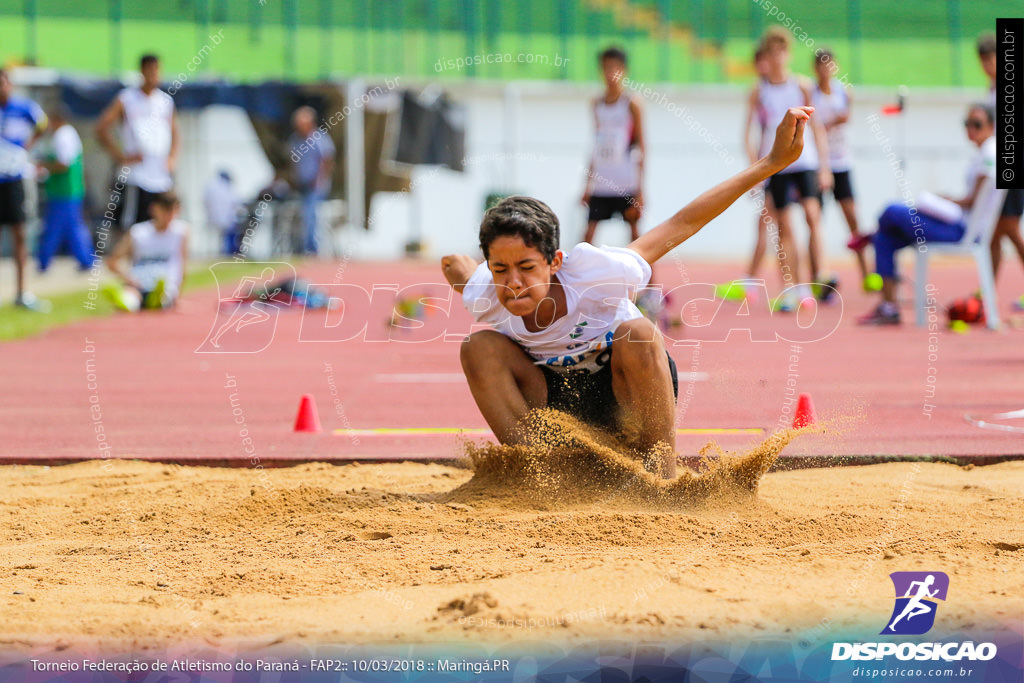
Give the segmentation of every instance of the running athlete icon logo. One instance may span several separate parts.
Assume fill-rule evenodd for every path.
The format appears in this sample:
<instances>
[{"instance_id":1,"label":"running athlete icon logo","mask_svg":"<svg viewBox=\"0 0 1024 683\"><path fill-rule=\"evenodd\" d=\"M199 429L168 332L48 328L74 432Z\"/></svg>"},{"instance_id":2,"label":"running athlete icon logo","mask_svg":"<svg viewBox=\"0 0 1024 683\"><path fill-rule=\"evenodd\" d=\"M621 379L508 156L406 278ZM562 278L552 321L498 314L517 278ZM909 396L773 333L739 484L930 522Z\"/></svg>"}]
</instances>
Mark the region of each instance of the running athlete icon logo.
<instances>
[{"instance_id":1,"label":"running athlete icon logo","mask_svg":"<svg viewBox=\"0 0 1024 683\"><path fill-rule=\"evenodd\" d=\"M926 633L933 627L938 604L937 600L946 600L949 584L949 578L944 572L895 572L889 575L893 582L896 596L894 609L887 625L880 634L885 635L918 635Z\"/></svg>"},{"instance_id":2,"label":"running athlete icon logo","mask_svg":"<svg viewBox=\"0 0 1024 683\"><path fill-rule=\"evenodd\" d=\"M281 292L279 282L296 279L296 272L290 264L283 262L266 262L258 275L239 278L232 271L235 262L222 262L211 265L210 269L217 282L219 303L216 317L207 336L194 353L257 353L267 348L273 340L276 331L280 308L277 297Z\"/></svg>"}]
</instances>

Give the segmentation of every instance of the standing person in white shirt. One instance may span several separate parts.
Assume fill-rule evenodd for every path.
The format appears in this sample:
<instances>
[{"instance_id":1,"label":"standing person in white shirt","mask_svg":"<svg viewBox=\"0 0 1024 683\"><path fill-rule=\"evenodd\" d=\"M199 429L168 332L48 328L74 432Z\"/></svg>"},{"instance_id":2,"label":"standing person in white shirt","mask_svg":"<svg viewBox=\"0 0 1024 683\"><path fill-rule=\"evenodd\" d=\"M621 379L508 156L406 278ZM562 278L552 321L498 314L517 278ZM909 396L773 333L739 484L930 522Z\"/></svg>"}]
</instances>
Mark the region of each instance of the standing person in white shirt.
<instances>
[{"instance_id":1,"label":"standing person in white shirt","mask_svg":"<svg viewBox=\"0 0 1024 683\"><path fill-rule=\"evenodd\" d=\"M813 117L805 129L810 138L804 146L801 156L792 164L769 179L768 188L775 210L781 244L786 244L791 238L792 226L787 209L794 193L804 212L809 234L808 243L809 283L819 283L823 259L819 230L821 207L821 191L832 189L832 175L828 162L828 152L825 132L819 119ZM749 104L750 110L758 112L758 118L766 130L770 130L781 122L788 110L793 107L812 106L812 85L806 78L792 73L790 67L792 34L782 26L776 25L767 30L763 40L768 66L766 77L758 83L752 92ZM811 288L802 282L789 292L780 305L780 310L791 310L813 296ZM780 262L800 279L796 250L792 253L780 254ZM771 136L763 135L760 155L766 153L764 147L771 144Z\"/></svg>"},{"instance_id":2,"label":"standing person in white shirt","mask_svg":"<svg viewBox=\"0 0 1024 683\"><path fill-rule=\"evenodd\" d=\"M121 286L112 283L103 289L106 295L122 310L133 312L143 309L165 309L175 306L183 280L188 251L188 225L178 218L179 202L176 195L171 191L157 194L150 203L152 219L133 225L121 239L106 262L110 271L120 279ZM132 263L127 271L122 265L126 259Z\"/></svg>"},{"instance_id":3,"label":"standing person in white shirt","mask_svg":"<svg viewBox=\"0 0 1024 683\"><path fill-rule=\"evenodd\" d=\"M827 49L816 50L813 64L816 78L812 98L812 102L826 132L829 156L829 163L833 177L832 196L839 205L852 235L848 245L856 254L862 282L865 286L869 272L863 250L870 242L870 236L860 233L856 213L856 208L851 176L852 159L849 149L847 131L852 99L850 89L834 76L838 69L833 53Z\"/></svg>"},{"instance_id":4,"label":"standing person in white shirt","mask_svg":"<svg viewBox=\"0 0 1024 683\"><path fill-rule=\"evenodd\" d=\"M239 246L238 215L240 204L233 187L230 174L226 170L222 170L209 181L204 191L204 202L208 224L222 236L224 253L231 256L239 252Z\"/></svg>"},{"instance_id":5,"label":"standing person in white shirt","mask_svg":"<svg viewBox=\"0 0 1024 683\"><path fill-rule=\"evenodd\" d=\"M639 238L638 224L643 208L643 171L644 143L642 111L638 102L624 91L623 82L627 67L627 57L622 49L611 47L600 53L599 60L605 84L605 93L593 102L595 126L595 143L582 200L588 208L588 222L583 242L593 243L598 223L612 218L618 213L629 226L632 240Z\"/></svg>"},{"instance_id":6,"label":"standing person in white shirt","mask_svg":"<svg viewBox=\"0 0 1024 683\"><path fill-rule=\"evenodd\" d=\"M159 89L160 77L160 64L156 55L148 54L140 58L141 86L124 88L101 115L96 128L97 139L119 167L129 168L125 189L118 205L119 224L124 228L150 219L149 206L156 194L171 191L177 159L179 140L174 103L170 95ZM119 123L121 127L121 144L115 142L111 129Z\"/></svg>"}]
</instances>

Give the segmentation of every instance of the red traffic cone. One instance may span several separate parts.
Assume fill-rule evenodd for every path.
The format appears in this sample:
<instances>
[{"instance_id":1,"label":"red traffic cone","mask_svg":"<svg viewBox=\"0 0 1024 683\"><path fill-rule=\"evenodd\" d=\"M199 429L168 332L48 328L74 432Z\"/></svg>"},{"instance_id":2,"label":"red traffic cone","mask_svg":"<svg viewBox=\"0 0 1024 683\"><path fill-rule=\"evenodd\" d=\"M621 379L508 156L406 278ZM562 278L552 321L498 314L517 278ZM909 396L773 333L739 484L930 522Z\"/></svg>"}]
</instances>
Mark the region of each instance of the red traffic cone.
<instances>
[{"instance_id":1,"label":"red traffic cone","mask_svg":"<svg viewBox=\"0 0 1024 683\"><path fill-rule=\"evenodd\" d=\"M793 423L793 428L798 429L812 425L816 423L815 413L812 400L810 394L804 393L799 396Z\"/></svg>"},{"instance_id":2,"label":"red traffic cone","mask_svg":"<svg viewBox=\"0 0 1024 683\"><path fill-rule=\"evenodd\" d=\"M321 431L321 427L313 395L307 394L302 396L294 427L294 432L300 432L317 433Z\"/></svg>"}]
</instances>

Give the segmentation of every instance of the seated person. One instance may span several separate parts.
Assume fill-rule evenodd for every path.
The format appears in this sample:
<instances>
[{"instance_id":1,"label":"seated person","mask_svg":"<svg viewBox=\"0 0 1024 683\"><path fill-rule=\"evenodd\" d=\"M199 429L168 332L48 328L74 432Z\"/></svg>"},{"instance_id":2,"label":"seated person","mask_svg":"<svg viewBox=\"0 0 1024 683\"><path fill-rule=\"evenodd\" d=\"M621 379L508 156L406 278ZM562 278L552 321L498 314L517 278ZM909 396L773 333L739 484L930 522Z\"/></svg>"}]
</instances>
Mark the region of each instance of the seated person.
<instances>
[{"instance_id":1,"label":"seated person","mask_svg":"<svg viewBox=\"0 0 1024 683\"><path fill-rule=\"evenodd\" d=\"M963 219L951 222L921 213L916 205L907 206L903 203L895 203L888 206L880 217L878 230L873 237L876 259L876 270L883 280L882 300L874 311L858 319L859 324L874 325L899 325L901 320L896 301L896 285L899 279L896 273L895 258L897 250L915 243L940 242L959 242L963 237L966 227ZM996 141L994 135L994 110L990 105L978 103L970 106L964 123L968 139L979 149L968 166L966 194L962 199L947 198L966 210L972 207L983 182L996 176Z\"/></svg>"},{"instance_id":2,"label":"seated person","mask_svg":"<svg viewBox=\"0 0 1024 683\"><path fill-rule=\"evenodd\" d=\"M166 309L174 306L182 283L188 250L188 225L178 218L179 202L175 193L167 191L154 196L150 209L152 220L135 224L129 229L106 262L110 271L119 277L123 285L109 284L104 291L119 309L132 312L142 309ZM126 272L121 265L126 258L132 263L130 269Z\"/></svg>"}]
</instances>

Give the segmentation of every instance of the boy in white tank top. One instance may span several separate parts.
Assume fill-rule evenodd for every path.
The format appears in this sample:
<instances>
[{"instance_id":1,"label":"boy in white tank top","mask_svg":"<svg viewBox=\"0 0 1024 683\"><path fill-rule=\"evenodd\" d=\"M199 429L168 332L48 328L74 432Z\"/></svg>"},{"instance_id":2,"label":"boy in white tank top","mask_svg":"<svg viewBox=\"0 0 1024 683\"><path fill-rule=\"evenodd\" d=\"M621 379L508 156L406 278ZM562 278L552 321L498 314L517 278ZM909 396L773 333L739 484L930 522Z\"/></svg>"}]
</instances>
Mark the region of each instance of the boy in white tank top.
<instances>
[{"instance_id":1,"label":"boy in white tank top","mask_svg":"<svg viewBox=\"0 0 1024 683\"><path fill-rule=\"evenodd\" d=\"M801 156L791 165L769 179L768 189L774 205L782 248L779 253L781 268L794 276L798 284L790 289L780 308L790 310L813 295L807 283L818 283L822 264L822 251L818 233L821 213L820 191L831 189L833 180L828 161L828 150L825 132L818 117L812 117L805 132L806 138ZM766 32L763 42L768 62L767 78L757 84L750 94L748 120L752 120L756 111L767 133L762 135L762 152L771 139L767 132L779 124L788 108L812 105L812 87L808 80L791 72L789 68L791 33L781 26L773 26ZM787 209L794 193L803 209L809 232L808 248L809 280L801 280L797 250L790 247L792 229Z\"/></svg>"},{"instance_id":2,"label":"boy in white tank top","mask_svg":"<svg viewBox=\"0 0 1024 683\"><path fill-rule=\"evenodd\" d=\"M639 103L625 92L622 81L626 73L627 57L621 49L612 47L605 50L598 56L606 86L605 94L594 102L595 130L595 147L591 158L582 203L588 207L588 221L584 241L590 243L594 240L597 224L618 214L629 225L632 241L639 237L638 223L643 209L643 185L644 143L642 113Z\"/></svg>"},{"instance_id":3,"label":"boy in white tank top","mask_svg":"<svg viewBox=\"0 0 1024 683\"><path fill-rule=\"evenodd\" d=\"M165 309L175 306L183 279L188 250L188 224L177 218L180 203L173 191L156 194L150 204L151 220L135 224L121 239L107 261L108 268L121 280L122 285L110 284L103 290L119 309L131 312L141 309ZM132 263L126 271L122 263L127 259Z\"/></svg>"},{"instance_id":4,"label":"boy in white tank top","mask_svg":"<svg viewBox=\"0 0 1024 683\"><path fill-rule=\"evenodd\" d=\"M150 216L149 205L157 194L172 190L179 143L174 102L170 95L159 88L160 78L160 66L158 56L147 54L140 59L141 85L123 89L101 115L96 125L96 134L101 145L113 159L118 169L125 167L129 169L116 209L119 224L126 229L134 224L148 220ZM120 124L120 144L116 143L112 135L112 129Z\"/></svg>"}]
</instances>

